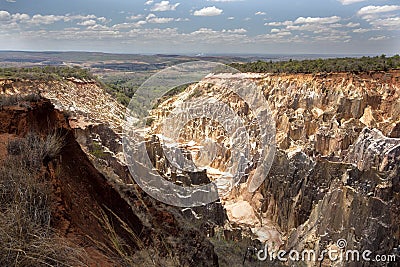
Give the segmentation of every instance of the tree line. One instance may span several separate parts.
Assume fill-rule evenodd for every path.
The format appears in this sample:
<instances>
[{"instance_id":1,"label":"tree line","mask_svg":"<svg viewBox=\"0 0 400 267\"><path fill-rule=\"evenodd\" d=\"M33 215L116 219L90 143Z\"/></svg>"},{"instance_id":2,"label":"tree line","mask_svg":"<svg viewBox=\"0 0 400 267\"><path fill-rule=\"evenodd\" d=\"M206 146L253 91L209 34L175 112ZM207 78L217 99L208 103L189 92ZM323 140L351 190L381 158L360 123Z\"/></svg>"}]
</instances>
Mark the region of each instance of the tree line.
<instances>
[{"instance_id":1,"label":"tree line","mask_svg":"<svg viewBox=\"0 0 400 267\"><path fill-rule=\"evenodd\" d=\"M68 78L76 78L81 79L92 80L96 78L86 69L78 67L56 66L36 66L34 67L16 67L0 68L0 78L7 79L12 79L16 80L20 79L27 80L34 80L49 81L60 80Z\"/></svg>"},{"instance_id":2,"label":"tree line","mask_svg":"<svg viewBox=\"0 0 400 267\"><path fill-rule=\"evenodd\" d=\"M380 56L370 57L365 56L357 58L345 57L347 58L334 58L324 59L304 60L272 61L259 61L247 63L232 63L231 66L243 72L270 73L321 73L344 72L352 72L356 73L360 72L377 71L386 71L396 69L400 69L400 56L396 55L388 58L385 54Z\"/></svg>"}]
</instances>

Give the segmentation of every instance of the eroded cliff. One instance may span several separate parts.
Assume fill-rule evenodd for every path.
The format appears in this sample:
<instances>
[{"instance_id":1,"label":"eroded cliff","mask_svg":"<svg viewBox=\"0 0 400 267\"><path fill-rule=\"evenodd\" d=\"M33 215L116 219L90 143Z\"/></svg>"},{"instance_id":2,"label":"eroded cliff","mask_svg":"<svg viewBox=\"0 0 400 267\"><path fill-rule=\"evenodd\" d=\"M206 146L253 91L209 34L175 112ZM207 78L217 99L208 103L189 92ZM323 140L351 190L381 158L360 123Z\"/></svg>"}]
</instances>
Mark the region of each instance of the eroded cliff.
<instances>
[{"instance_id":1,"label":"eroded cliff","mask_svg":"<svg viewBox=\"0 0 400 267\"><path fill-rule=\"evenodd\" d=\"M163 120L175 107L200 97L213 98L226 104L242 118L249 133L250 153L255 159L261 145L258 126L253 113L242 99L230 91L228 84L247 81L256 84L258 90L262 91L269 106L276 126L276 139L277 149L271 169L261 187L254 193L248 192L246 181L258 164L256 160L249 162L245 177L229 194L221 197L221 201L204 207L183 210L169 207L149 197L134 182L124 162L121 138L124 110L94 82L89 81L69 80L62 83L46 83L26 81L1 81L3 93L7 95L36 92L51 100L58 109L68 112L68 122L78 143L89 161L84 169L92 169L118 192L118 196L132 209L138 224L145 229L142 240L155 239L147 243L169 253L181 253L182 257L175 256L184 265L190 266L190 257L197 255L196 261L206 264L216 264L216 256L203 234L212 239L236 240L238 244L247 238L251 238L266 242L273 248L286 250L312 248L319 252L334 246L338 239L346 239L348 248L362 250L369 249L376 254L390 254L400 241L399 155L400 137L400 71L387 72L322 74L228 74L209 76L199 83L190 86L183 92L166 100L152 113L154 120L152 126L153 136L149 136L147 150L155 166L166 178L178 184L187 186L207 183L211 180L217 180L227 172L227 164L232 158L231 138L217 122L207 119L196 119L191 121L181 130L179 146L197 165L207 165L206 171L190 174L178 170L169 163L160 144ZM231 262L241 260L246 251L240 251L234 256L216 247L220 257L232 256ZM310 266L330 266L331 262L322 259L321 262L305 262ZM174 238L179 235L189 237L193 242L183 243ZM336 262L336 266L360 266L356 263ZM4 133L18 126L2 126ZM82 202L77 199L71 201L71 205ZM76 160L67 165L79 165ZM194 227L187 230L187 222ZM251 245L260 246L260 242Z\"/></svg>"}]
</instances>

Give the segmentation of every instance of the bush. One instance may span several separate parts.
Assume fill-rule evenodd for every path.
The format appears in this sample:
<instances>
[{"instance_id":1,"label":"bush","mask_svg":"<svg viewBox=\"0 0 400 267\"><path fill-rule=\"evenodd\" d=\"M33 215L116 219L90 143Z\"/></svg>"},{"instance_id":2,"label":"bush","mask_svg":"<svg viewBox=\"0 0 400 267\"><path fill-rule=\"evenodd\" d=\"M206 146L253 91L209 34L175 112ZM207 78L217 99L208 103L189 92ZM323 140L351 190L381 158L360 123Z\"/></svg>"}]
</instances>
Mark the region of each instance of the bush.
<instances>
[{"instance_id":1,"label":"bush","mask_svg":"<svg viewBox=\"0 0 400 267\"><path fill-rule=\"evenodd\" d=\"M24 101L31 102L36 102L40 100L40 95L36 94L30 94L26 95L0 95L0 107L7 106L13 106L19 104Z\"/></svg>"},{"instance_id":2,"label":"bush","mask_svg":"<svg viewBox=\"0 0 400 267\"><path fill-rule=\"evenodd\" d=\"M37 134L31 132L27 134L25 138L21 139L14 140L8 143L7 147L8 155L19 156L18 159L22 165L28 169L33 172L37 171L42 165L44 161L48 161L52 159L59 154L60 150L64 145L64 141L65 137L59 132L55 131L42 138Z\"/></svg>"},{"instance_id":3,"label":"bush","mask_svg":"<svg viewBox=\"0 0 400 267\"><path fill-rule=\"evenodd\" d=\"M53 157L58 154L62 146L63 139L57 134L52 133L42 140L38 135L31 133L25 138L9 142L7 147L8 155L0 169L0 266L85 266L82 262L83 256L83 250L73 246L64 239L57 236L54 230L50 227L52 206L51 185L44 174L39 171L45 157Z\"/></svg>"}]
</instances>

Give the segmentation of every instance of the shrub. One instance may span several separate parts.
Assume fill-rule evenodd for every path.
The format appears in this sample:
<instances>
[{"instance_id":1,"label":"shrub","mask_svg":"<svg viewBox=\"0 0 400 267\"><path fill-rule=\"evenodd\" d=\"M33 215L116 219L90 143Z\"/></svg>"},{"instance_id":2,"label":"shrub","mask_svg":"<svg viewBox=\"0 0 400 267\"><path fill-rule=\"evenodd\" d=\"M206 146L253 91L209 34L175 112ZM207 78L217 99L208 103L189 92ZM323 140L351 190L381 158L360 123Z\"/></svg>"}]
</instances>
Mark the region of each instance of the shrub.
<instances>
[{"instance_id":1,"label":"shrub","mask_svg":"<svg viewBox=\"0 0 400 267\"><path fill-rule=\"evenodd\" d=\"M33 172L39 170L45 160L48 161L52 159L59 154L60 151L64 144L65 137L59 132L53 131L44 138L42 138L35 133L31 132L27 134L25 138L21 139L14 140L9 142L7 146L8 155L19 156L18 159L22 165L28 169Z\"/></svg>"},{"instance_id":2,"label":"shrub","mask_svg":"<svg viewBox=\"0 0 400 267\"><path fill-rule=\"evenodd\" d=\"M0 107L7 106L11 106L19 104L24 101L31 102L36 102L41 99L40 95L36 94L30 94L26 95L0 95Z\"/></svg>"},{"instance_id":3,"label":"shrub","mask_svg":"<svg viewBox=\"0 0 400 267\"><path fill-rule=\"evenodd\" d=\"M37 135L30 132L25 138L9 142L7 147L8 155L0 168L0 266L83 266L83 250L74 246L64 239L57 236L54 230L50 227L52 203L51 186L45 175L39 171L45 156L56 156L62 146L62 138L57 134L53 133L42 139Z\"/></svg>"}]
</instances>

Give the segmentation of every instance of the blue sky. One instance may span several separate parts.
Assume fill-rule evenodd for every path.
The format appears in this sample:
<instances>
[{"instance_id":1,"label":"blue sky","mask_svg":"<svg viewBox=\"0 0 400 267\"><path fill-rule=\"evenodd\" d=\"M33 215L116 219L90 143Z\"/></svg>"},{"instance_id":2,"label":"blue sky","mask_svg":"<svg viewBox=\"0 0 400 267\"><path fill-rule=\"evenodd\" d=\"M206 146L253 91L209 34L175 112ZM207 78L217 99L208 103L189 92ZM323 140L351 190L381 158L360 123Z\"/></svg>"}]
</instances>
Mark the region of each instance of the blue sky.
<instances>
[{"instance_id":1,"label":"blue sky","mask_svg":"<svg viewBox=\"0 0 400 267\"><path fill-rule=\"evenodd\" d=\"M96 51L126 53L205 53L292 54L296 53L321 54L395 54L400 53L400 0L233 0L170 0L116 0L112 1L96 0L77 1L45 0L0 0L0 50L63 50Z\"/></svg>"}]
</instances>

